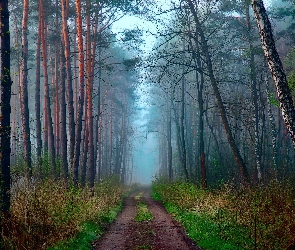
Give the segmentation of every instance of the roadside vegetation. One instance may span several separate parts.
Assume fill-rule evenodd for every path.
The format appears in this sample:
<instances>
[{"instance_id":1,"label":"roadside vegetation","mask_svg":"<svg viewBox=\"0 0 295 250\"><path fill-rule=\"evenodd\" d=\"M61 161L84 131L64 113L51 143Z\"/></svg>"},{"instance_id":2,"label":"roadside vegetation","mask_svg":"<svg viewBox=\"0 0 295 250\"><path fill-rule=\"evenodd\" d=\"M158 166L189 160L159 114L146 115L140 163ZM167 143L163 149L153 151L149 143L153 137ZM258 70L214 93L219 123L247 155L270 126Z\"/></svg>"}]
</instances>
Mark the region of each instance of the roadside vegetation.
<instances>
[{"instance_id":1,"label":"roadside vegetation","mask_svg":"<svg viewBox=\"0 0 295 250\"><path fill-rule=\"evenodd\" d=\"M103 228L106 223L110 223L116 216L121 207L120 204L124 190L116 178L109 178L96 185L93 190L86 187L66 185L63 181L49 179L41 181L27 181L25 177L20 177L14 181L11 191L11 216L3 221L4 229L4 249L48 249L50 246L53 249L91 249L91 243L102 234ZM57 243L57 247L52 247ZM71 238L76 235L76 238Z\"/></svg>"},{"instance_id":2,"label":"roadside vegetation","mask_svg":"<svg viewBox=\"0 0 295 250\"><path fill-rule=\"evenodd\" d=\"M295 193L294 186L289 183L281 183L274 181L264 186L247 188L242 187L238 188L228 184L222 185L219 189L209 190L204 190L191 183L179 181L177 182L170 182L158 180L153 183L152 189L154 198L162 202L169 213L184 226L189 236L203 249L219 250L224 249L286 249L293 246L295 230Z\"/></svg>"}]
</instances>

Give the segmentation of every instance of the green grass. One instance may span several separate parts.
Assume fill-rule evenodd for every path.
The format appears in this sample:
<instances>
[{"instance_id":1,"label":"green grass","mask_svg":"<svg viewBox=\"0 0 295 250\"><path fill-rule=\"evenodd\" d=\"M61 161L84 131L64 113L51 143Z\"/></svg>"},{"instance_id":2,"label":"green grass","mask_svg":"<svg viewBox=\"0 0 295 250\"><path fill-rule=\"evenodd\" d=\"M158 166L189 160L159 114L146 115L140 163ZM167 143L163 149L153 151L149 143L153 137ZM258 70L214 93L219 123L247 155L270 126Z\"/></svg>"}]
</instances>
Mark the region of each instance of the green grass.
<instances>
[{"instance_id":1,"label":"green grass","mask_svg":"<svg viewBox=\"0 0 295 250\"><path fill-rule=\"evenodd\" d=\"M135 221L140 222L146 221L153 220L153 216L151 212L149 210L147 206L148 205L143 202L139 202L137 205L137 214L135 218Z\"/></svg>"},{"instance_id":2,"label":"green grass","mask_svg":"<svg viewBox=\"0 0 295 250\"><path fill-rule=\"evenodd\" d=\"M152 247L150 246L141 246L137 247L137 249L152 249Z\"/></svg>"},{"instance_id":3,"label":"green grass","mask_svg":"<svg viewBox=\"0 0 295 250\"><path fill-rule=\"evenodd\" d=\"M253 249L253 241L248 237L246 228L236 223L234 218L223 208L212 208L212 204L206 204L207 200L203 198L209 195L209 191L199 190L193 184L187 183L169 183L165 184L154 185L152 196L163 203L166 209L174 218L176 220L183 225L189 237L195 241L202 249L219 250L228 250ZM196 204L197 199L202 204Z\"/></svg>"},{"instance_id":4,"label":"green grass","mask_svg":"<svg viewBox=\"0 0 295 250\"><path fill-rule=\"evenodd\" d=\"M226 222L221 222L212 217L209 216L204 213L198 213L181 209L172 203L166 203L165 207L168 212L173 215L174 218L183 225L187 232L188 236L196 242L200 247L204 249L217 250L233 250L244 249L245 246L249 245L250 241L244 238L244 233L242 228L230 223ZM251 249L247 247L246 249Z\"/></svg>"},{"instance_id":5,"label":"green grass","mask_svg":"<svg viewBox=\"0 0 295 250\"><path fill-rule=\"evenodd\" d=\"M122 202L121 204L112 208L106 213L101 215L97 220L84 223L80 226L80 232L74 237L68 240L59 242L53 247L48 249L51 250L77 250L75 249L84 250L88 250L92 248L92 247L91 243L98 239L103 233L103 228L104 230L105 225L111 223L116 218L118 213L121 211L122 207Z\"/></svg>"}]
</instances>

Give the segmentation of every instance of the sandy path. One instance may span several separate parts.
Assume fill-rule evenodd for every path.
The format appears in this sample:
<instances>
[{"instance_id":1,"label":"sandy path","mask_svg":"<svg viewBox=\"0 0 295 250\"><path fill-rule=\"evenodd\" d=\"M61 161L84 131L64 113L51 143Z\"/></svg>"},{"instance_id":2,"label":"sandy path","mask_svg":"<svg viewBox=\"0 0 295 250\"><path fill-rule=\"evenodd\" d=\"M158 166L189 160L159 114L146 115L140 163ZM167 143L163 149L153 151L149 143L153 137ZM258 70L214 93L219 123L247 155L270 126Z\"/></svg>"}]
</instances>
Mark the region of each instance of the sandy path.
<instances>
[{"instance_id":1,"label":"sandy path","mask_svg":"<svg viewBox=\"0 0 295 250\"><path fill-rule=\"evenodd\" d=\"M144 190L141 200L147 204L149 209L155 218L151 221L145 222L138 222L134 221L136 214L136 202L135 197L139 192L131 194L130 196L124 199L123 205L123 209L114 223L111 224L105 233L97 242L93 243L93 250L107 250L111 249L132 250L146 249L157 250L201 250L187 236L181 226L176 222L171 217L160 203L152 199L148 190Z\"/></svg>"}]
</instances>

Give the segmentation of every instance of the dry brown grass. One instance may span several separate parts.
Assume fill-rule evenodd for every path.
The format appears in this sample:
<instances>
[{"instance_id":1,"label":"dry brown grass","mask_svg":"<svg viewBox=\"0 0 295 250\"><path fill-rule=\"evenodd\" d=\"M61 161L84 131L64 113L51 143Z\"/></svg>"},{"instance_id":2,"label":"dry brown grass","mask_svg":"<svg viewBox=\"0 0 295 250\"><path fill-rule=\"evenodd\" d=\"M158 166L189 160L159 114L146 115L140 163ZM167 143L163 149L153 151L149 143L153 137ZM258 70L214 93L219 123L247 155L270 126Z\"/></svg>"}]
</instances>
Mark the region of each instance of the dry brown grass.
<instances>
[{"instance_id":1,"label":"dry brown grass","mask_svg":"<svg viewBox=\"0 0 295 250\"><path fill-rule=\"evenodd\" d=\"M256 242L257 249L286 249L291 243L294 238L295 232L295 191L293 185L286 183L280 183L275 181L265 186L253 188L251 190L243 189L233 192L233 194L230 198L230 202L228 206L228 210L231 211L231 214L235 214L236 220L238 223L248 228L252 239Z\"/></svg>"},{"instance_id":2,"label":"dry brown grass","mask_svg":"<svg viewBox=\"0 0 295 250\"><path fill-rule=\"evenodd\" d=\"M57 181L49 180L42 182L31 183L22 178L15 182L12 189L11 202L11 217L3 222L5 228L3 237L5 242L5 249L46 249L57 241L73 235L79 231L79 227L82 222L96 219L110 208L118 203L122 196L123 188L114 180L108 180L100 184L95 186L94 195L86 188L82 188L66 187L62 181Z\"/></svg>"},{"instance_id":3,"label":"dry brown grass","mask_svg":"<svg viewBox=\"0 0 295 250\"><path fill-rule=\"evenodd\" d=\"M205 191L200 189L192 184L179 182L171 183L158 183L155 187L155 193L159 193L165 202L171 202L183 209L195 212L212 218L212 223L216 223L220 225L228 225L227 227L234 227L245 228L240 230L244 237L251 240L247 249L259 249L263 250L268 249L295 249L295 190L294 186L288 183L282 183L275 181L263 186L248 188L236 188L230 185L225 185L218 190L213 190Z\"/></svg>"}]
</instances>

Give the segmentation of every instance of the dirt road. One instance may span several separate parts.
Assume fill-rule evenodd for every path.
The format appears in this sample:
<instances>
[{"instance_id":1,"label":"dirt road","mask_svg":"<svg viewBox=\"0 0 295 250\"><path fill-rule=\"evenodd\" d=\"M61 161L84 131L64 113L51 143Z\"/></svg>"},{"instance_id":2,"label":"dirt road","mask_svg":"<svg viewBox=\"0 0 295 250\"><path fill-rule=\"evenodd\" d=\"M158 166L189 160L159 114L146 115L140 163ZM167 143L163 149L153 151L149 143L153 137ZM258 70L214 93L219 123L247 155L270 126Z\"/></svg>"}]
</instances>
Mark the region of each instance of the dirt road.
<instances>
[{"instance_id":1,"label":"dirt road","mask_svg":"<svg viewBox=\"0 0 295 250\"><path fill-rule=\"evenodd\" d=\"M132 194L128 197L124 199L123 205L123 209L114 223L110 225L108 229L102 237L97 242L93 243L93 250L107 250L111 249L130 250L148 249L155 250L201 250L193 242L193 241L188 238L183 229L178 223L174 221L161 204L151 198L149 190L146 189ZM139 200L147 205L149 210L153 216L153 220L140 222L135 221L134 219L137 213L137 208L136 206Z\"/></svg>"}]
</instances>

